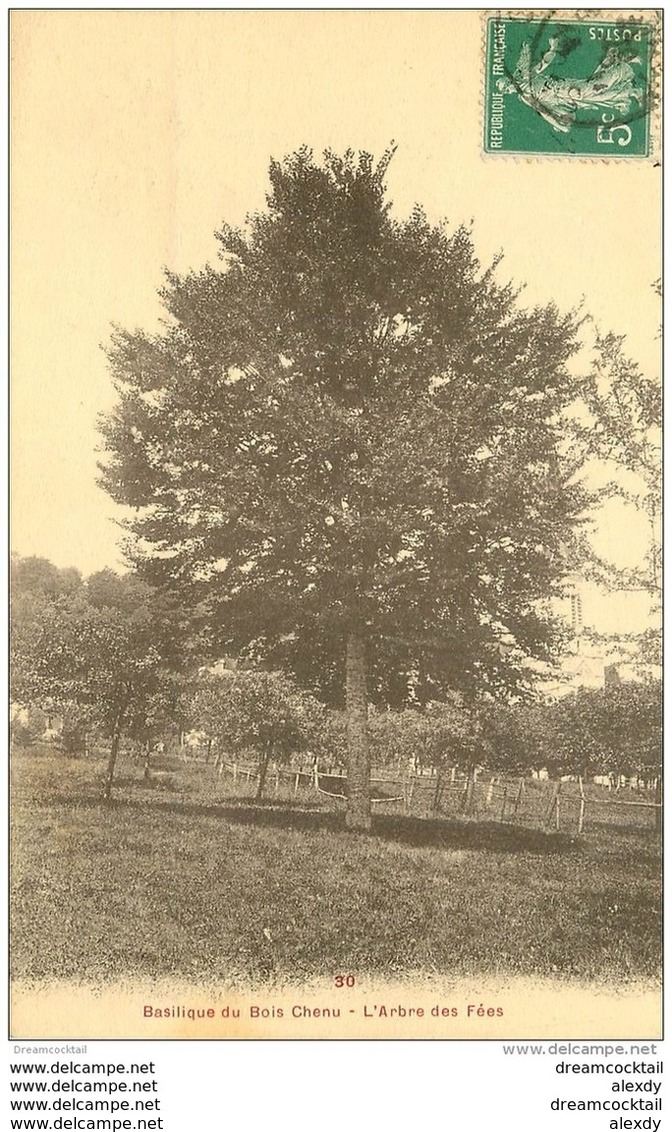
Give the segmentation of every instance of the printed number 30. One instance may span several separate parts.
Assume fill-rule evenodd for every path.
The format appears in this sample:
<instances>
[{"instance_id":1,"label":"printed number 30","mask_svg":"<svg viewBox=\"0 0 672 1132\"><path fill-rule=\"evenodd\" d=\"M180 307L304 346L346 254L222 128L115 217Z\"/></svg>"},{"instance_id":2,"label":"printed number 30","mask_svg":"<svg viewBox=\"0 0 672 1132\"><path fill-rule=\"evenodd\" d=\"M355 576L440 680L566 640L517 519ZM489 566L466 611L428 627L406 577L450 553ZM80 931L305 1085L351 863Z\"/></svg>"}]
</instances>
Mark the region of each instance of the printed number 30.
<instances>
[{"instance_id":1,"label":"printed number 30","mask_svg":"<svg viewBox=\"0 0 672 1132\"><path fill-rule=\"evenodd\" d=\"M339 975L334 978L335 986L338 988L346 987L351 988L355 986L355 977L352 975Z\"/></svg>"},{"instance_id":2,"label":"printed number 30","mask_svg":"<svg viewBox=\"0 0 672 1132\"><path fill-rule=\"evenodd\" d=\"M632 132L630 128L627 124L620 124L612 127L600 126L597 130L597 142L603 144L612 144L616 141L618 145L622 147L628 145L632 137ZM605 124L614 121L614 116L603 112L602 120ZM614 136L619 130L624 132L621 137L617 138Z\"/></svg>"}]
</instances>

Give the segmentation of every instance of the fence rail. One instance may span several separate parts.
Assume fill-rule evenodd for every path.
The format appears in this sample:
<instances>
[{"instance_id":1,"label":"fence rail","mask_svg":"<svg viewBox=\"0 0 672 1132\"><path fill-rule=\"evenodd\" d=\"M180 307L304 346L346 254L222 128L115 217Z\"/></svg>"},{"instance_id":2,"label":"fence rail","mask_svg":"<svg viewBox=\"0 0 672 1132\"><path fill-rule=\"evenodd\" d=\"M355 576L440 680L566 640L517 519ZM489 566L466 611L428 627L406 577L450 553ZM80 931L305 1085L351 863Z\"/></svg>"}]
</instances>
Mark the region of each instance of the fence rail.
<instances>
[{"instance_id":1,"label":"fence rail","mask_svg":"<svg viewBox=\"0 0 672 1132\"><path fill-rule=\"evenodd\" d=\"M512 778L486 772L479 777L462 775L455 769L444 777L416 774L393 776L374 773L372 780L372 803L378 812L420 814L496 821L578 833L603 825L650 827L657 826L662 805L652 798L623 799L607 787L584 781L540 780L526 777ZM276 795L289 791L290 796L311 794L340 805L347 799L347 776L339 772L325 772L316 767L302 769L273 767L267 775L267 791ZM258 784L259 774L256 765L219 760L217 772L229 776L235 786Z\"/></svg>"}]
</instances>

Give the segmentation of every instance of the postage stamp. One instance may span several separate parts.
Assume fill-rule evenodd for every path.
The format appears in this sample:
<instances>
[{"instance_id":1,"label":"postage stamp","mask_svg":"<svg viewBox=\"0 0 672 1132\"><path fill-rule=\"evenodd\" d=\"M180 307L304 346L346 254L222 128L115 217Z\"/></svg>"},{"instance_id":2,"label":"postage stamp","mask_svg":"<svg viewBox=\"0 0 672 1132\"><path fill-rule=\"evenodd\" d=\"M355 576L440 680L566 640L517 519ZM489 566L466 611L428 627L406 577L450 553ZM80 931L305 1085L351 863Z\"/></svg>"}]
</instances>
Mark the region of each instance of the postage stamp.
<instances>
[{"instance_id":1,"label":"postage stamp","mask_svg":"<svg viewBox=\"0 0 672 1132\"><path fill-rule=\"evenodd\" d=\"M593 157L644 158L651 154L651 119L653 104L652 67L655 26L626 12L614 19L591 19L589 14L550 12L544 16L497 15L487 18L484 147L487 154L559 155Z\"/></svg>"}]
</instances>

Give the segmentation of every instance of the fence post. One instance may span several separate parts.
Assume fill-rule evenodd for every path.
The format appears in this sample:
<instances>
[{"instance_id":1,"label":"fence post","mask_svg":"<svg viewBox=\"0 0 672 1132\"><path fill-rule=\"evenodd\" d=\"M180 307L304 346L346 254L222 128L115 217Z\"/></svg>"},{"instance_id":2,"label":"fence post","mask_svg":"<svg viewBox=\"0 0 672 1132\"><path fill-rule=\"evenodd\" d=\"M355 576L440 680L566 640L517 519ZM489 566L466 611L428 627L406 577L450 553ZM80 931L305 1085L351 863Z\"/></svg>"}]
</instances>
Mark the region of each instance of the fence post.
<instances>
[{"instance_id":1,"label":"fence post","mask_svg":"<svg viewBox=\"0 0 672 1132\"><path fill-rule=\"evenodd\" d=\"M485 807L490 807L492 800L494 788L495 781L495 777L493 776L490 781L487 792L485 802Z\"/></svg>"},{"instance_id":2,"label":"fence post","mask_svg":"<svg viewBox=\"0 0 672 1132\"><path fill-rule=\"evenodd\" d=\"M467 775L466 783L463 800L463 814L470 817L477 808L475 804L476 788L478 777L478 767L474 766L471 775Z\"/></svg>"},{"instance_id":3,"label":"fence post","mask_svg":"<svg viewBox=\"0 0 672 1132\"><path fill-rule=\"evenodd\" d=\"M519 808L524 792L524 778L525 777L521 776L517 793L514 806L514 817L517 816Z\"/></svg>"},{"instance_id":4,"label":"fence post","mask_svg":"<svg viewBox=\"0 0 672 1132\"><path fill-rule=\"evenodd\" d=\"M585 794L582 777L579 775L580 803L577 831L579 835L583 832L585 811Z\"/></svg>"},{"instance_id":5,"label":"fence post","mask_svg":"<svg viewBox=\"0 0 672 1132\"><path fill-rule=\"evenodd\" d=\"M465 784L462 799L462 812L464 816L468 815L469 811L471 780L471 776L467 773L465 776Z\"/></svg>"},{"instance_id":6,"label":"fence post","mask_svg":"<svg viewBox=\"0 0 672 1132\"><path fill-rule=\"evenodd\" d=\"M444 787L444 783L442 769L439 767L437 771L436 781L432 806L432 812L437 814L441 803Z\"/></svg>"},{"instance_id":7,"label":"fence post","mask_svg":"<svg viewBox=\"0 0 672 1132\"><path fill-rule=\"evenodd\" d=\"M294 796L296 796L298 792L299 782L300 776L300 772L297 772L295 776L294 791Z\"/></svg>"},{"instance_id":8,"label":"fence post","mask_svg":"<svg viewBox=\"0 0 672 1132\"><path fill-rule=\"evenodd\" d=\"M550 799L546 814L545 823L546 826L550 825L554 817L554 813L556 816L556 820L559 820L559 805L556 805L556 801L560 790L560 780L553 786L552 784Z\"/></svg>"},{"instance_id":9,"label":"fence post","mask_svg":"<svg viewBox=\"0 0 672 1132\"><path fill-rule=\"evenodd\" d=\"M508 786L505 782L503 791L502 806L500 816L500 822L504 821L505 810L507 801Z\"/></svg>"}]
</instances>

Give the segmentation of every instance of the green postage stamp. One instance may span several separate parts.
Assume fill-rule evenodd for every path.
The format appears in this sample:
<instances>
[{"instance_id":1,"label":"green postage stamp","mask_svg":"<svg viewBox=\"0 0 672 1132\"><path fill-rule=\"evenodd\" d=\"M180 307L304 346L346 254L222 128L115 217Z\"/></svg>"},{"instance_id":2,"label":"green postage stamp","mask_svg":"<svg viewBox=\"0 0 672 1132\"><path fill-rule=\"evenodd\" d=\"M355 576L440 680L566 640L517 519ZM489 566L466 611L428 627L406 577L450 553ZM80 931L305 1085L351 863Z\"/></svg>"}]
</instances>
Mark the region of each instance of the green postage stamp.
<instances>
[{"instance_id":1,"label":"green postage stamp","mask_svg":"<svg viewBox=\"0 0 672 1132\"><path fill-rule=\"evenodd\" d=\"M550 11L545 15L497 15L487 18L484 147L487 154L568 155L595 157L649 157L651 150L652 66L655 24L625 11L612 20L591 18L589 12L572 14Z\"/></svg>"}]
</instances>

